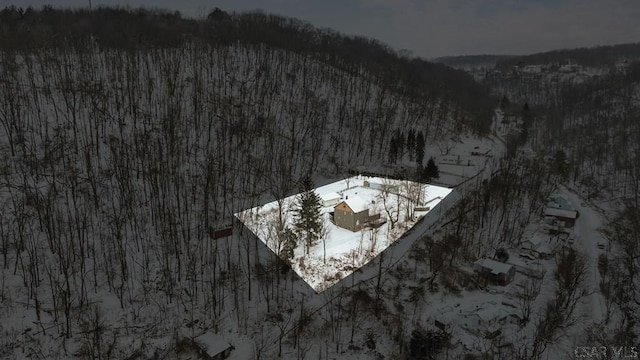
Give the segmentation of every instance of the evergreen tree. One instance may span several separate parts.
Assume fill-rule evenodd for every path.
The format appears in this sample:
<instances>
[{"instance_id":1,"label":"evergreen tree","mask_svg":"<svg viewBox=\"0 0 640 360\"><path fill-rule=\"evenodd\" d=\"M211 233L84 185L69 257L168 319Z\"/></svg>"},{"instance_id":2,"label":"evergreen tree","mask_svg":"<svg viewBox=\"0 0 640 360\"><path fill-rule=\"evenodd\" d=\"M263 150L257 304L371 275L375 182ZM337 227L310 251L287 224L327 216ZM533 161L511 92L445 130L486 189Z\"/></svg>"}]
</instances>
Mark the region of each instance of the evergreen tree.
<instances>
[{"instance_id":1,"label":"evergreen tree","mask_svg":"<svg viewBox=\"0 0 640 360\"><path fill-rule=\"evenodd\" d=\"M316 244L322 233L323 225L321 210L321 199L315 192L313 182L309 177L305 177L301 185L301 193L297 196L296 203L296 207L294 211L294 230L299 239L303 239L306 253L308 256L310 248Z\"/></svg>"},{"instance_id":2,"label":"evergreen tree","mask_svg":"<svg viewBox=\"0 0 640 360\"><path fill-rule=\"evenodd\" d=\"M294 251L297 246L297 237L293 230L289 227L285 227L280 233L279 235L282 243L282 247L280 253L280 257L284 260L288 261L290 263L294 256Z\"/></svg>"},{"instance_id":3,"label":"evergreen tree","mask_svg":"<svg viewBox=\"0 0 640 360\"><path fill-rule=\"evenodd\" d=\"M398 155L398 146L397 141L395 135L391 138L390 144L389 155L389 162L392 163L396 163L396 162Z\"/></svg>"},{"instance_id":4,"label":"evergreen tree","mask_svg":"<svg viewBox=\"0 0 640 360\"><path fill-rule=\"evenodd\" d=\"M409 161L413 160L414 152L416 148L416 144L415 131L412 129L408 131L407 136L406 147L409 154Z\"/></svg>"},{"instance_id":5,"label":"evergreen tree","mask_svg":"<svg viewBox=\"0 0 640 360\"><path fill-rule=\"evenodd\" d=\"M558 150L555 154L553 159L554 169L555 174L559 177L561 181L566 180L569 174L569 165L567 159L566 153L562 150Z\"/></svg>"},{"instance_id":6,"label":"evergreen tree","mask_svg":"<svg viewBox=\"0 0 640 360\"><path fill-rule=\"evenodd\" d=\"M427 359L427 336L425 330L420 327L418 327L413 330L411 334L410 345L410 355L412 359Z\"/></svg>"},{"instance_id":7,"label":"evergreen tree","mask_svg":"<svg viewBox=\"0 0 640 360\"><path fill-rule=\"evenodd\" d=\"M519 135L519 145L524 146L526 143L529 137L529 123L526 121L524 121L521 127Z\"/></svg>"},{"instance_id":8,"label":"evergreen tree","mask_svg":"<svg viewBox=\"0 0 640 360\"><path fill-rule=\"evenodd\" d=\"M429 161L428 159L427 165L424 169L422 179L423 177L423 180L428 182L433 180L439 178L439 171L438 167L435 163L433 157L430 157Z\"/></svg>"},{"instance_id":9,"label":"evergreen tree","mask_svg":"<svg viewBox=\"0 0 640 360\"><path fill-rule=\"evenodd\" d=\"M495 257L498 261L505 262L507 262L509 258L509 253L503 248L498 248L500 249L496 250Z\"/></svg>"},{"instance_id":10,"label":"evergreen tree","mask_svg":"<svg viewBox=\"0 0 640 360\"><path fill-rule=\"evenodd\" d=\"M396 128L394 136L396 137L396 142L398 150L398 157L401 161L403 156L405 148L405 140L404 136L400 130Z\"/></svg>"},{"instance_id":11,"label":"evergreen tree","mask_svg":"<svg viewBox=\"0 0 640 360\"><path fill-rule=\"evenodd\" d=\"M410 345L410 353L411 359L435 359L440 352L450 343L451 337L450 333L440 330L425 329L418 325L411 333Z\"/></svg>"},{"instance_id":12,"label":"evergreen tree","mask_svg":"<svg viewBox=\"0 0 640 360\"><path fill-rule=\"evenodd\" d=\"M501 108L499 109L505 110L509 107L510 103L509 99L505 96L503 96L500 101L499 107Z\"/></svg>"},{"instance_id":13,"label":"evergreen tree","mask_svg":"<svg viewBox=\"0 0 640 360\"><path fill-rule=\"evenodd\" d=\"M416 163L421 166L424 158L424 156L425 140L422 131L419 131L416 138L415 149L415 155Z\"/></svg>"}]
</instances>

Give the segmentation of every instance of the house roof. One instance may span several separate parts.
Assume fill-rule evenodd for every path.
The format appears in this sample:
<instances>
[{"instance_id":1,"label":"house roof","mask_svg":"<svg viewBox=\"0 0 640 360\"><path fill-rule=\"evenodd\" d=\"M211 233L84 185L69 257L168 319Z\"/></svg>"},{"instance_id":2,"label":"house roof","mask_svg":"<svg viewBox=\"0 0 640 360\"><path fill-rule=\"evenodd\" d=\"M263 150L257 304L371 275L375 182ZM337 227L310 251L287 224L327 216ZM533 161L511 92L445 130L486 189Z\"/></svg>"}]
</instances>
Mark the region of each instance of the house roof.
<instances>
[{"instance_id":1,"label":"house roof","mask_svg":"<svg viewBox=\"0 0 640 360\"><path fill-rule=\"evenodd\" d=\"M535 245L540 245L542 243L542 239L539 237L532 237L526 240Z\"/></svg>"},{"instance_id":2,"label":"house roof","mask_svg":"<svg viewBox=\"0 0 640 360\"><path fill-rule=\"evenodd\" d=\"M489 322L503 317L507 315L504 311L497 307L484 307L479 309L474 313L476 314L485 322Z\"/></svg>"},{"instance_id":3,"label":"house roof","mask_svg":"<svg viewBox=\"0 0 640 360\"><path fill-rule=\"evenodd\" d=\"M539 237L532 237L522 241L522 245L526 245L528 243L532 245L532 247L536 248L542 244L542 239Z\"/></svg>"},{"instance_id":4,"label":"house roof","mask_svg":"<svg viewBox=\"0 0 640 360\"><path fill-rule=\"evenodd\" d=\"M474 264L476 264L480 266L485 268L490 269L493 274L507 273L510 269L512 265L507 264L490 259L479 259L474 262Z\"/></svg>"},{"instance_id":5,"label":"house roof","mask_svg":"<svg viewBox=\"0 0 640 360\"><path fill-rule=\"evenodd\" d=\"M345 203L354 213L358 213L364 211L368 209L368 205L365 201L360 198L356 197L352 197L345 200L336 206L338 206L343 203Z\"/></svg>"},{"instance_id":6,"label":"house roof","mask_svg":"<svg viewBox=\"0 0 640 360\"><path fill-rule=\"evenodd\" d=\"M476 308L474 309L463 311L460 315L464 317L477 317L483 321L484 325L489 325L489 323L511 316L521 317L512 309L507 309L503 306L504 302L501 305L495 302L491 301L476 306Z\"/></svg>"},{"instance_id":7,"label":"house roof","mask_svg":"<svg viewBox=\"0 0 640 360\"><path fill-rule=\"evenodd\" d=\"M328 201L336 199L340 199L340 195L338 193L334 192L329 192L331 193L327 193L320 195L320 198L324 201Z\"/></svg>"},{"instance_id":8,"label":"house roof","mask_svg":"<svg viewBox=\"0 0 640 360\"><path fill-rule=\"evenodd\" d=\"M221 353L232 346L221 336L210 332L207 332L192 339L201 345L208 355L212 357Z\"/></svg>"},{"instance_id":9,"label":"house roof","mask_svg":"<svg viewBox=\"0 0 640 360\"><path fill-rule=\"evenodd\" d=\"M367 181L371 184L379 184L381 185L385 183L385 181L383 178L377 177L370 177L372 178L368 178L364 180ZM389 180L386 180L386 182L391 183Z\"/></svg>"},{"instance_id":10,"label":"house roof","mask_svg":"<svg viewBox=\"0 0 640 360\"><path fill-rule=\"evenodd\" d=\"M573 211L574 210L573 206L569 203L568 199L561 194L555 193L556 194L552 194L549 198L549 201L547 205L548 208L553 208L563 210Z\"/></svg>"},{"instance_id":11,"label":"house roof","mask_svg":"<svg viewBox=\"0 0 640 360\"><path fill-rule=\"evenodd\" d=\"M537 252L541 254L552 254L552 250L550 248L547 244L543 244L543 245L536 249Z\"/></svg>"},{"instance_id":12,"label":"house roof","mask_svg":"<svg viewBox=\"0 0 640 360\"><path fill-rule=\"evenodd\" d=\"M545 208L545 215L548 216L562 217L566 218L575 219L577 218L577 212L573 210L567 210L550 207Z\"/></svg>"}]
</instances>

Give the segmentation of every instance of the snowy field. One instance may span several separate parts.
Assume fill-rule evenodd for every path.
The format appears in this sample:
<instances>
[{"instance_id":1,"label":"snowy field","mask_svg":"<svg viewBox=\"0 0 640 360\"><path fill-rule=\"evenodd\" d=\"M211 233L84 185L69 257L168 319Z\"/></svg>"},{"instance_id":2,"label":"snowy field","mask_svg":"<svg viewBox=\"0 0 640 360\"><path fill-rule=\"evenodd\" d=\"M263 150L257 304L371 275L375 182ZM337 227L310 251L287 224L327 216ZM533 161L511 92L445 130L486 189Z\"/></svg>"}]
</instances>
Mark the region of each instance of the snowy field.
<instances>
[{"instance_id":1,"label":"snowy field","mask_svg":"<svg viewBox=\"0 0 640 360\"><path fill-rule=\"evenodd\" d=\"M307 256L301 243L296 247L291 264L293 270L310 286L319 294L368 263L400 238L453 191L449 188L415 183L410 181L392 180L357 176L314 189L319 196L334 193L340 194L340 202L346 199L359 199L368 205L370 215L380 214L381 219L387 220L385 224L376 229L368 227L358 231L351 231L335 225L330 220L330 213L334 211L334 205L322 208L325 226L328 230L326 237L311 248ZM278 255L278 245L273 235L274 226L279 215L278 200L264 205L242 211L234 215L270 249ZM282 200L282 214L287 224L293 225L292 207L297 194ZM395 190L386 192L370 187L363 186L365 181L395 186ZM421 195L416 199L415 193L416 189Z\"/></svg>"}]
</instances>

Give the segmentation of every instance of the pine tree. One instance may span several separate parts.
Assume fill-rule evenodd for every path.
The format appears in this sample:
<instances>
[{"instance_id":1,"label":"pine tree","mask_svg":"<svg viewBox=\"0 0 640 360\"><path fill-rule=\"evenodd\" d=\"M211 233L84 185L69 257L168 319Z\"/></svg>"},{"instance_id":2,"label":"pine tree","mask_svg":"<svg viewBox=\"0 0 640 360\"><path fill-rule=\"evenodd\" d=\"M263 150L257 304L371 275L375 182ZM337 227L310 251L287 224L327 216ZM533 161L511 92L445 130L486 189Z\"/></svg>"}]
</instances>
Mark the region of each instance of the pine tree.
<instances>
[{"instance_id":1,"label":"pine tree","mask_svg":"<svg viewBox=\"0 0 640 360\"><path fill-rule=\"evenodd\" d=\"M297 237L293 230L289 227L285 227L279 235L281 237L282 245L280 256L282 259L287 261L290 263L294 256L294 251L297 246Z\"/></svg>"},{"instance_id":2,"label":"pine tree","mask_svg":"<svg viewBox=\"0 0 640 360\"><path fill-rule=\"evenodd\" d=\"M425 140L422 131L419 131L416 138L415 149L415 155L416 163L421 166L424 158Z\"/></svg>"},{"instance_id":3,"label":"pine tree","mask_svg":"<svg viewBox=\"0 0 640 360\"><path fill-rule=\"evenodd\" d=\"M450 333L440 330L425 329L418 325L412 332L409 346L411 359L433 359L450 343L451 337Z\"/></svg>"},{"instance_id":4,"label":"pine tree","mask_svg":"<svg viewBox=\"0 0 640 360\"><path fill-rule=\"evenodd\" d=\"M416 359L427 359L427 336L425 330L420 327L416 327L411 334L410 344L409 349L410 347L410 354L411 358Z\"/></svg>"},{"instance_id":5,"label":"pine tree","mask_svg":"<svg viewBox=\"0 0 640 360\"><path fill-rule=\"evenodd\" d=\"M438 167L435 163L433 157L430 157L429 161L428 159L427 165L424 169L423 174L423 180L428 182L433 180L439 178L439 171Z\"/></svg>"},{"instance_id":6,"label":"pine tree","mask_svg":"<svg viewBox=\"0 0 640 360\"><path fill-rule=\"evenodd\" d=\"M405 147L405 139L403 133L398 129L396 129L394 135L396 139L396 143L398 151L398 156L401 161L404 153Z\"/></svg>"},{"instance_id":7,"label":"pine tree","mask_svg":"<svg viewBox=\"0 0 640 360\"><path fill-rule=\"evenodd\" d=\"M393 135L390 142L389 157L389 162L392 163L396 163L396 162L398 155L398 146L396 137Z\"/></svg>"},{"instance_id":8,"label":"pine tree","mask_svg":"<svg viewBox=\"0 0 640 360\"><path fill-rule=\"evenodd\" d=\"M301 193L297 196L296 203L296 207L294 211L294 230L299 239L303 239L306 253L308 256L310 248L316 244L322 233L323 225L321 210L321 199L315 192L313 182L309 177L305 177L301 185Z\"/></svg>"},{"instance_id":9,"label":"pine tree","mask_svg":"<svg viewBox=\"0 0 640 360\"><path fill-rule=\"evenodd\" d=\"M409 161L413 160L414 154L416 148L416 144L415 131L412 129L408 131L407 136L406 145L407 151L409 155Z\"/></svg>"},{"instance_id":10,"label":"pine tree","mask_svg":"<svg viewBox=\"0 0 640 360\"><path fill-rule=\"evenodd\" d=\"M553 160L553 165L554 171L561 181L566 180L569 174L569 164L567 160L567 154L562 150L558 150L555 154Z\"/></svg>"},{"instance_id":11,"label":"pine tree","mask_svg":"<svg viewBox=\"0 0 640 360\"><path fill-rule=\"evenodd\" d=\"M504 95L500 101L500 105L499 103L500 109L505 110L509 107L510 103L509 99L505 96Z\"/></svg>"}]
</instances>

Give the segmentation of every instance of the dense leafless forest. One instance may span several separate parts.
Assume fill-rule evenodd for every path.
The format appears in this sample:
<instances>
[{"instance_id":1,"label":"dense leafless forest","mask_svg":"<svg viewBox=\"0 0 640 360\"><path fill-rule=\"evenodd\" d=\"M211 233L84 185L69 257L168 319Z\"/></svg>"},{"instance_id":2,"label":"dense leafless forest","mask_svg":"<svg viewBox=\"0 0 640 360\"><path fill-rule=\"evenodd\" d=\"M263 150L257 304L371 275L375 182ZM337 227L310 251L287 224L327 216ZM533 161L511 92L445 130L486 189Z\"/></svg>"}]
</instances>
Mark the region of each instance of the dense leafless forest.
<instances>
[{"instance_id":1,"label":"dense leafless forest","mask_svg":"<svg viewBox=\"0 0 640 360\"><path fill-rule=\"evenodd\" d=\"M554 296L539 313L531 310L541 286L533 280L518 294L531 338L507 348L497 341L482 343L483 351L447 347L440 332L423 330L412 320L437 296L477 290L482 286L457 266L516 244L530 220L542 211L546 197L560 185L570 183L593 198L619 197L620 212L610 216L607 233L624 251L604 257L599 271L613 317L610 335L588 328L585 335L605 344L607 335L626 345L637 341L637 316L640 305L640 201L640 94L637 64L624 73L588 63L603 74L580 81L549 76L538 78L513 72L504 64L487 71L479 82L469 73L414 58L398 56L394 50L374 40L344 35L293 19L259 13L230 14L218 9L199 21L163 11L100 8L95 10L20 9L13 7L0 11L0 176L0 246L2 269L0 300L0 358L168 358L175 356L179 329L210 330L237 338L236 348L249 348L249 358L418 358L427 345L429 356L447 358L538 358L576 320L574 311L584 291L585 260L574 252L560 254L551 290ZM210 241L209 227L231 221L234 212L295 193L301 178L343 179L354 168L397 162L410 152L392 136L406 137L409 129L423 133L425 143L448 143L464 134L479 137L491 135L496 106L518 119L519 127L504 140L505 154L492 160L483 175L459 188L460 200L445 216L438 232L421 235L405 261L393 264L377 261L377 278L354 286L341 285L317 295L287 271L239 225L232 239ZM401 171L406 177L420 174L422 163ZM634 51L619 51L632 58Z\"/></svg>"}]
</instances>

